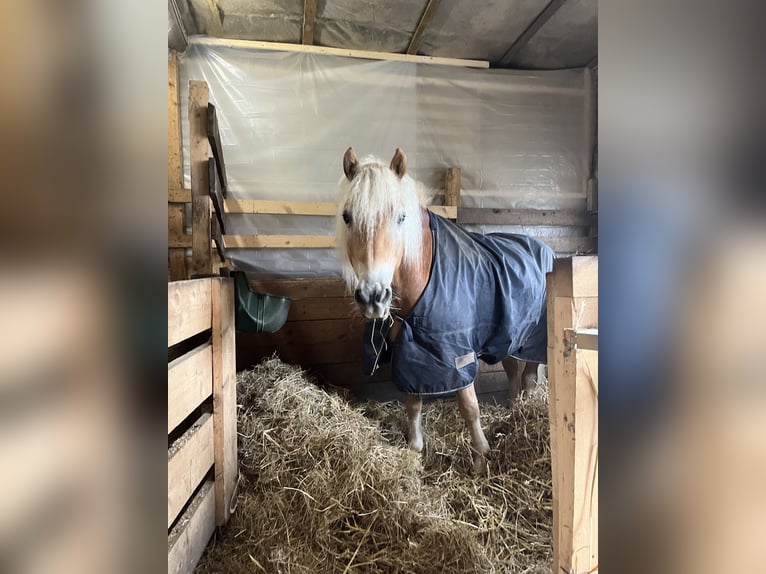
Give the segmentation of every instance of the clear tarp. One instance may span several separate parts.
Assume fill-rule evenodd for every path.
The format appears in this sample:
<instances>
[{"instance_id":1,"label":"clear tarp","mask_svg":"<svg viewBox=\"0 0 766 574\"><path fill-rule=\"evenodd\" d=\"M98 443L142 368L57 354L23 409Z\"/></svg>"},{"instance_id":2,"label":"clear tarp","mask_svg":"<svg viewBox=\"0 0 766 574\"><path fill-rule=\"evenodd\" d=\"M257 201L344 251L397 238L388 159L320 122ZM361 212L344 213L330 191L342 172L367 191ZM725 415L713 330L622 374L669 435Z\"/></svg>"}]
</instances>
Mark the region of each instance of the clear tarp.
<instances>
[{"instance_id":1,"label":"clear tarp","mask_svg":"<svg viewBox=\"0 0 766 574\"><path fill-rule=\"evenodd\" d=\"M216 105L231 198L336 201L345 148L352 145L360 157L372 154L388 162L397 146L407 153L409 173L436 191L443 190L446 167L461 167L462 206L553 209L583 208L593 139L593 121L589 114L590 85L585 70L572 70L539 72L477 69L202 45L193 42L181 59L181 109L184 144L185 186L189 186L187 93L189 79L205 80L210 87L210 101ZM237 267L275 276L326 276L340 273L335 254L332 249L240 249L228 251ZM333 234L334 224L332 217L312 216L229 215L227 234ZM539 232L536 228L503 227L502 231ZM556 233L570 233L564 228L556 228ZM495 226L480 231L501 230Z\"/></svg>"}]
</instances>

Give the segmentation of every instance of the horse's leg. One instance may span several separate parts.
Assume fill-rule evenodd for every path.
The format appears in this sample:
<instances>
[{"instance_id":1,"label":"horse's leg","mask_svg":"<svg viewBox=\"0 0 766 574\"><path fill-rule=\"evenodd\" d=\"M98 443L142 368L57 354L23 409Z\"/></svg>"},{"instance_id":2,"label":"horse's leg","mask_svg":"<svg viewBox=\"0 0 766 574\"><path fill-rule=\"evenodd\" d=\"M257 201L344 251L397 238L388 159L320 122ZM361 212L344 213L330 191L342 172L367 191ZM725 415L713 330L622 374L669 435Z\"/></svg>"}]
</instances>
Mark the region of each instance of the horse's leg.
<instances>
[{"instance_id":1,"label":"horse's leg","mask_svg":"<svg viewBox=\"0 0 766 574\"><path fill-rule=\"evenodd\" d=\"M471 434L473 448L478 452L482 454L488 453L490 449L486 438L481 427L479 406L474 387L472 384L471 386L457 391L457 401L460 412L468 427Z\"/></svg>"},{"instance_id":2,"label":"horse's leg","mask_svg":"<svg viewBox=\"0 0 766 574\"><path fill-rule=\"evenodd\" d=\"M404 399L408 422L408 447L417 452L421 452L423 448L423 439L421 425L422 398L418 395L405 394Z\"/></svg>"},{"instance_id":3,"label":"horse's leg","mask_svg":"<svg viewBox=\"0 0 766 574\"><path fill-rule=\"evenodd\" d=\"M521 379L519 365L520 361L510 357L508 357L502 360L502 364L508 378L509 386L509 398L511 404L518 397L522 390Z\"/></svg>"},{"instance_id":4,"label":"horse's leg","mask_svg":"<svg viewBox=\"0 0 766 574\"><path fill-rule=\"evenodd\" d=\"M523 386L523 390L530 392L536 388L538 381L538 371L539 363L527 362L524 369L522 377Z\"/></svg>"}]
</instances>

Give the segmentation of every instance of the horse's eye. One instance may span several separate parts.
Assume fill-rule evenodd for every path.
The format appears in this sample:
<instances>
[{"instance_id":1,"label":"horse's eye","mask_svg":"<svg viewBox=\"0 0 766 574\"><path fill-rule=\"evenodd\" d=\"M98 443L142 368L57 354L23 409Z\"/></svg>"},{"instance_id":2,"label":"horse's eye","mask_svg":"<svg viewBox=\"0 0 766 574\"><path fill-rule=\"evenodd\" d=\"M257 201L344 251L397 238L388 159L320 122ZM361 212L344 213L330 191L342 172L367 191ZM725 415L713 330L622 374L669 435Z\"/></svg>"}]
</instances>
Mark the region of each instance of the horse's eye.
<instances>
[{"instance_id":1,"label":"horse's eye","mask_svg":"<svg viewBox=\"0 0 766 574\"><path fill-rule=\"evenodd\" d=\"M396 222L400 225L405 221L406 217L406 213L401 213L398 218Z\"/></svg>"},{"instance_id":2,"label":"horse's eye","mask_svg":"<svg viewBox=\"0 0 766 574\"><path fill-rule=\"evenodd\" d=\"M343 210L342 217L344 221L347 226L351 224L352 219L350 214L347 210Z\"/></svg>"}]
</instances>

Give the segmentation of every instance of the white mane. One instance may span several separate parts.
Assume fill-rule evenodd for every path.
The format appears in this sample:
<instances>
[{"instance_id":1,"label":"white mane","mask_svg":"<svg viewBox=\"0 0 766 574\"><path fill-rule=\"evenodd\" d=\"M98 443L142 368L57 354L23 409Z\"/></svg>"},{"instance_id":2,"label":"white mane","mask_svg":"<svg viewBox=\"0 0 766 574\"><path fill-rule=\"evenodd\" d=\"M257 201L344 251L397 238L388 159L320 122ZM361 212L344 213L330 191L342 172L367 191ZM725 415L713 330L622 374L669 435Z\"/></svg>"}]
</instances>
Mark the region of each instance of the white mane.
<instances>
[{"instance_id":1,"label":"white mane","mask_svg":"<svg viewBox=\"0 0 766 574\"><path fill-rule=\"evenodd\" d=\"M348 230L342 216L345 209L352 215L354 227L363 233L369 241L382 220L386 219L395 223L400 213L406 214L398 232L403 244L404 261L413 264L419 263L421 255L421 226L420 209L427 204L428 195L422 185L406 174L400 180L390 167L376 158L369 156L360 161L359 170L351 182L344 174L339 183L340 190L336 226L336 243L343 268L343 275L350 292L356 288L357 278L350 264L346 248Z\"/></svg>"}]
</instances>

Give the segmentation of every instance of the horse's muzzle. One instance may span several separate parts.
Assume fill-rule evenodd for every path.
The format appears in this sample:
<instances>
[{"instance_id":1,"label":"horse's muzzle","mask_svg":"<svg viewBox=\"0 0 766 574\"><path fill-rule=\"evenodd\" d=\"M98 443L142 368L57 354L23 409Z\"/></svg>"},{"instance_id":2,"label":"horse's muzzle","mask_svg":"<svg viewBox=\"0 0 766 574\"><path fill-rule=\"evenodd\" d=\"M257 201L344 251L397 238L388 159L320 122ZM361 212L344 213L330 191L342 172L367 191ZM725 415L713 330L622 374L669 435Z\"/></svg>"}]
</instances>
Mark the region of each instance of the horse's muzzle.
<instances>
[{"instance_id":1,"label":"horse's muzzle","mask_svg":"<svg viewBox=\"0 0 766 574\"><path fill-rule=\"evenodd\" d=\"M389 310L392 299L392 290L390 286L385 286L381 283L370 283L362 282L355 291L354 298L362 314L369 319L378 319L386 317L389 313Z\"/></svg>"}]
</instances>

